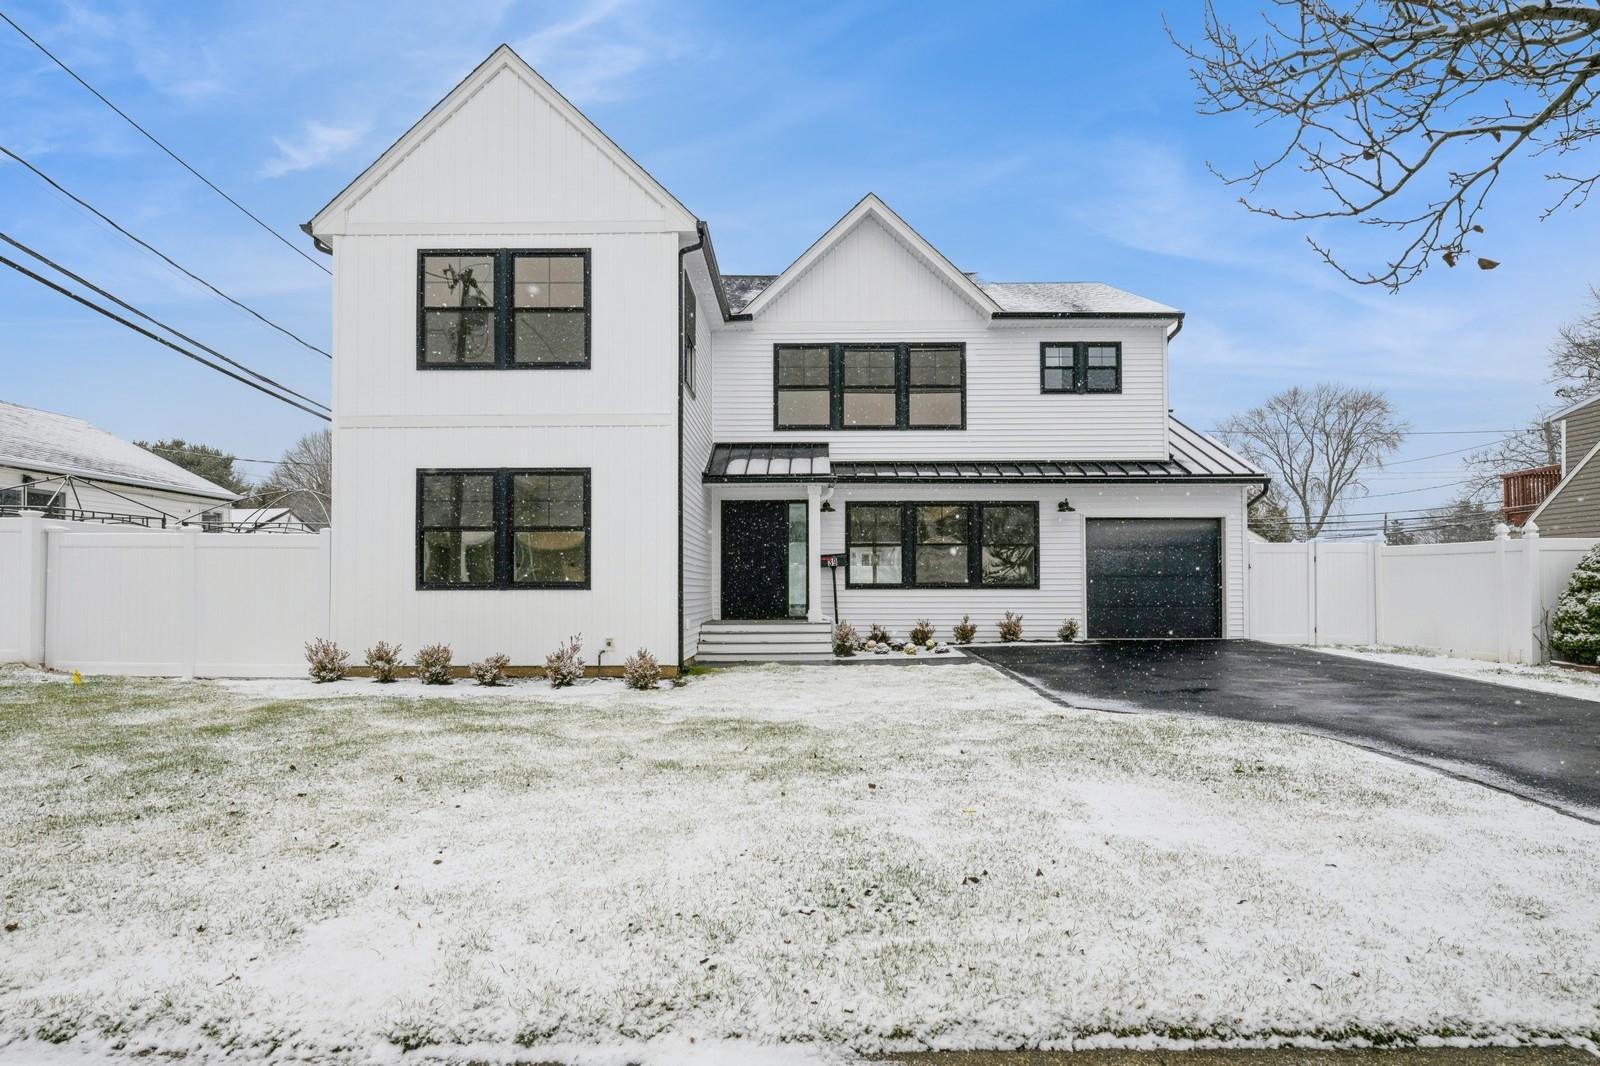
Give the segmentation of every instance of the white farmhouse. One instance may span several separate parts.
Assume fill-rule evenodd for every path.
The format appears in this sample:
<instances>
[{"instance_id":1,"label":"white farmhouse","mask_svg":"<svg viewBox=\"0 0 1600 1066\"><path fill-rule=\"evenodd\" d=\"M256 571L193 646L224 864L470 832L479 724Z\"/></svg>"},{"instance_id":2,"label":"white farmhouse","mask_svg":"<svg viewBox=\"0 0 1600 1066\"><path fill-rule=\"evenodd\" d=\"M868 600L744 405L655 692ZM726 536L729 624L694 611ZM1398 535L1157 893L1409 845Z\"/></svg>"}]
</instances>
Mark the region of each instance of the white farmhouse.
<instances>
[{"instance_id":1,"label":"white farmhouse","mask_svg":"<svg viewBox=\"0 0 1600 1066\"><path fill-rule=\"evenodd\" d=\"M867 195L779 275L722 275L707 227L506 46L502 46L306 225L334 262L334 484L342 508L334 550L333 633L341 644L450 642L460 660L501 651L532 665L570 634L583 633L589 663L609 667L640 646L669 663L824 655L830 620L883 624L901 638L917 619L928 618L943 636L966 614L988 640L1005 611L1023 614L1027 638L1049 638L1070 618L1090 637L1243 636L1246 508L1265 475L1169 414L1167 354L1183 313L1100 283L992 283L958 269L874 195Z\"/></svg>"}]
</instances>

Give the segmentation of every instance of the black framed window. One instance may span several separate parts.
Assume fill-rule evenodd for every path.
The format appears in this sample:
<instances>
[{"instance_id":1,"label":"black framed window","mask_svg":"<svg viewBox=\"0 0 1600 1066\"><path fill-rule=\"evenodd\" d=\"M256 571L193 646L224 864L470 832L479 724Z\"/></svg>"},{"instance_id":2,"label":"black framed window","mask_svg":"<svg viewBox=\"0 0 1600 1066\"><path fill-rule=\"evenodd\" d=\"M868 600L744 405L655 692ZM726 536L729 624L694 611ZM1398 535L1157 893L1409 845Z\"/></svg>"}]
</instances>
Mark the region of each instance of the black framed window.
<instances>
[{"instance_id":1,"label":"black framed window","mask_svg":"<svg viewBox=\"0 0 1600 1066\"><path fill-rule=\"evenodd\" d=\"M852 504L847 508L847 526L848 584L858 586L879 585L898 586L902 584L903 539L901 506L897 504L882 505Z\"/></svg>"},{"instance_id":2,"label":"black framed window","mask_svg":"<svg viewBox=\"0 0 1600 1066\"><path fill-rule=\"evenodd\" d=\"M775 429L829 428L832 424L831 351L828 347L810 346L778 346L775 350Z\"/></svg>"},{"instance_id":3,"label":"black framed window","mask_svg":"<svg viewBox=\"0 0 1600 1066\"><path fill-rule=\"evenodd\" d=\"M953 344L817 345L774 345L774 428L854 430L965 429L965 345Z\"/></svg>"},{"instance_id":4,"label":"black framed window","mask_svg":"<svg viewBox=\"0 0 1600 1066\"><path fill-rule=\"evenodd\" d=\"M913 580L916 585L956 586L970 584L969 566L971 531L971 509L965 504L916 505L914 511L915 546Z\"/></svg>"},{"instance_id":5,"label":"black framed window","mask_svg":"<svg viewBox=\"0 0 1600 1066\"><path fill-rule=\"evenodd\" d=\"M840 421L844 428L894 428L900 421L898 409L898 350L894 347L845 346L841 350Z\"/></svg>"},{"instance_id":6,"label":"black framed window","mask_svg":"<svg viewBox=\"0 0 1600 1066\"><path fill-rule=\"evenodd\" d=\"M986 586L1005 587L1030 587L1038 585L1038 508L1036 504L986 504L981 510L980 547L980 583Z\"/></svg>"},{"instance_id":7,"label":"black framed window","mask_svg":"<svg viewBox=\"0 0 1600 1066\"><path fill-rule=\"evenodd\" d=\"M1041 346L1041 391L1046 393L1059 392L1086 393L1119 393L1121 389L1121 342L1043 342Z\"/></svg>"},{"instance_id":8,"label":"black framed window","mask_svg":"<svg viewBox=\"0 0 1600 1066\"><path fill-rule=\"evenodd\" d=\"M590 573L590 475L587 469L481 469L473 470L419 470L417 474L417 585L422 589L519 588L589 588Z\"/></svg>"},{"instance_id":9,"label":"black framed window","mask_svg":"<svg viewBox=\"0 0 1600 1066\"><path fill-rule=\"evenodd\" d=\"M680 322L680 379L691 395L695 395L696 381L697 304L691 283L686 272L680 272L681 301Z\"/></svg>"},{"instance_id":10,"label":"black framed window","mask_svg":"<svg viewBox=\"0 0 1600 1066\"><path fill-rule=\"evenodd\" d=\"M848 503L846 509L848 566L846 576L847 587L941 588L946 587L1038 588L1039 576L1039 504L1035 502L922 502Z\"/></svg>"},{"instance_id":11,"label":"black framed window","mask_svg":"<svg viewBox=\"0 0 1600 1066\"><path fill-rule=\"evenodd\" d=\"M499 250L423 250L418 253L418 368L426 369L586 368L590 361L590 262L588 249L503 249Z\"/></svg>"},{"instance_id":12,"label":"black framed window","mask_svg":"<svg viewBox=\"0 0 1600 1066\"><path fill-rule=\"evenodd\" d=\"M957 346L911 346L907 353L907 425L912 428L958 428L964 424L964 351Z\"/></svg>"}]
</instances>

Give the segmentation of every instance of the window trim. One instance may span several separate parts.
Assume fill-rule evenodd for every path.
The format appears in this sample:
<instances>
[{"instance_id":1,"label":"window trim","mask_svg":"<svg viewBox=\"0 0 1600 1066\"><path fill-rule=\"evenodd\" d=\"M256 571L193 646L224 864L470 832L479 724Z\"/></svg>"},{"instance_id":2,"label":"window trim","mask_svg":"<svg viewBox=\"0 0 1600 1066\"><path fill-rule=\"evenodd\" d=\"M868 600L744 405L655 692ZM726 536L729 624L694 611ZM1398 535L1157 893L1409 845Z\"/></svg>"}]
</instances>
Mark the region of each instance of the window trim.
<instances>
[{"instance_id":1,"label":"window trim","mask_svg":"<svg viewBox=\"0 0 1600 1066\"><path fill-rule=\"evenodd\" d=\"M1040 342L1039 368L1040 393L1050 395L1115 395L1123 393L1123 346L1121 341L1103 341L1099 340L1077 341L1048 340ZM1116 351L1116 383L1113 389L1088 389L1087 384L1087 351L1088 347L1113 347ZM1046 385L1046 370L1063 368L1047 368L1045 361L1046 351L1052 348L1066 348L1072 351L1071 373L1072 383L1071 388L1051 388Z\"/></svg>"},{"instance_id":2,"label":"window trim","mask_svg":"<svg viewBox=\"0 0 1600 1066\"><path fill-rule=\"evenodd\" d=\"M691 398L696 398L698 304L687 269L680 268L679 330L680 336L680 386L686 388Z\"/></svg>"},{"instance_id":3,"label":"window trim","mask_svg":"<svg viewBox=\"0 0 1600 1066\"><path fill-rule=\"evenodd\" d=\"M773 431L808 432L926 432L961 431L967 429L967 347L965 342L918 341L870 343L781 342L773 345L772 375ZM895 353L895 425L846 425L843 417L844 385L843 363L845 350L892 349ZM961 374L959 389L961 408L960 423L940 425L915 425L910 423L909 402L911 393L909 363L912 350L954 349L959 355ZM793 349L822 349L828 352L829 378L828 389L830 418L828 424L786 424L780 421L779 392L800 389L817 389L821 386L779 386L779 364L782 351ZM950 391L924 386L921 391Z\"/></svg>"},{"instance_id":4,"label":"window trim","mask_svg":"<svg viewBox=\"0 0 1600 1066\"><path fill-rule=\"evenodd\" d=\"M481 590L501 591L516 590L591 590L593 581L592 468L562 467L512 468L417 468L415 480L415 582L417 590L438 591ZM583 481L584 578L582 582L519 582L514 579L515 529L513 518L513 480L518 475L581 476ZM493 578L486 583L429 582L424 577L423 537L426 531L461 527L424 526L424 478L437 475L488 476L493 480L492 519L494 554ZM558 527L565 530L578 527Z\"/></svg>"},{"instance_id":5,"label":"window trim","mask_svg":"<svg viewBox=\"0 0 1600 1066\"><path fill-rule=\"evenodd\" d=\"M863 499L846 501L844 526L845 582L847 589L916 591L956 589L1006 591L1039 590L1042 569L1041 520L1041 504L1039 500L1015 499L965 499L879 500ZM924 583L916 581L916 508L926 506L967 507L968 581L963 583ZM1033 519L1033 543L1035 551L1032 581L1027 583L1002 583L984 582L982 578L982 535L984 510L990 507L1020 507L1030 509ZM853 580L848 563L850 548L851 511L857 507L896 507L900 509L901 582L897 583L858 583Z\"/></svg>"},{"instance_id":6,"label":"window trim","mask_svg":"<svg viewBox=\"0 0 1600 1066\"><path fill-rule=\"evenodd\" d=\"M495 249L419 248L416 261L416 368L429 371L543 370L588 369L592 367L593 294L591 248L501 248ZM426 361L426 331L425 258L436 256L475 256L493 258L495 270L493 320L495 324L494 361L485 363L439 363ZM515 334L514 279L516 259L534 257L581 257L583 263L584 305L581 309L571 308L522 309L550 311L566 314L583 314L583 359L555 362L528 362L515 360Z\"/></svg>"}]
</instances>

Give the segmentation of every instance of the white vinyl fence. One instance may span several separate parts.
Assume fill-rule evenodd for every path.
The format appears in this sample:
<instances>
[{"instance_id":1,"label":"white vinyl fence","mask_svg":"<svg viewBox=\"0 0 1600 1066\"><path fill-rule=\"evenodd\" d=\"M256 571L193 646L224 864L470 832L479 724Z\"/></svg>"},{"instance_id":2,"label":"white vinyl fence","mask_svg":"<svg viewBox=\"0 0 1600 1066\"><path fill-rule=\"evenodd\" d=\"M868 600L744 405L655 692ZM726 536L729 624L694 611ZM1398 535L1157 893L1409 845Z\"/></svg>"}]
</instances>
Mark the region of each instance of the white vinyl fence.
<instances>
[{"instance_id":1,"label":"white vinyl fence","mask_svg":"<svg viewBox=\"0 0 1600 1066\"><path fill-rule=\"evenodd\" d=\"M167 676L293 676L304 672L303 643L329 630L331 532L301 535L205 533L194 527L160 530L50 521L26 515L0 521L0 661L20 661L85 672Z\"/></svg>"},{"instance_id":2,"label":"white vinyl fence","mask_svg":"<svg viewBox=\"0 0 1600 1066\"><path fill-rule=\"evenodd\" d=\"M1421 648L1457 656L1507 662L1537 663L1547 658L1548 619L1575 565L1597 540L1582 538L1540 538L1535 529L1519 538L1456 544L1391 546L1375 543L1250 543L1249 550L1248 634L1257 640L1294 644L1375 644Z\"/></svg>"}]
</instances>

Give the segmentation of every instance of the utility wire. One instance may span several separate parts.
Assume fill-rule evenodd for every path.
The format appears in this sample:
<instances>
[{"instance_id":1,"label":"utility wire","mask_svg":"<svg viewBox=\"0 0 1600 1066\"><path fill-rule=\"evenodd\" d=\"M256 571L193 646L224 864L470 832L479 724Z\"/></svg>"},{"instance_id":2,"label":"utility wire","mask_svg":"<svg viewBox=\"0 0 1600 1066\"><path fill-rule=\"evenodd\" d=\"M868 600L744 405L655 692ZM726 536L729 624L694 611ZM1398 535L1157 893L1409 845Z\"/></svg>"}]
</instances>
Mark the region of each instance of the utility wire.
<instances>
[{"instance_id":1,"label":"utility wire","mask_svg":"<svg viewBox=\"0 0 1600 1066\"><path fill-rule=\"evenodd\" d=\"M133 234L89 203L72 193L30 162L0 143L0 152L19 163L61 193L102 220L123 235L157 256L188 277L304 347L331 359L331 353L314 345L185 268L167 255Z\"/></svg>"},{"instance_id":2,"label":"utility wire","mask_svg":"<svg viewBox=\"0 0 1600 1066\"><path fill-rule=\"evenodd\" d=\"M230 454L224 451L219 455L210 451L196 449L144 446L147 450L161 454L173 454L196 455L211 458L220 458L234 462L316 468L319 464L287 460L247 458Z\"/></svg>"},{"instance_id":3,"label":"utility wire","mask_svg":"<svg viewBox=\"0 0 1600 1066\"><path fill-rule=\"evenodd\" d=\"M325 421L331 421L328 415L272 390L244 376L211 361L111 311L8 258L0 255L0 263L113 320L183 355L280 401Z\"/></svg>"},{"instance_id":4,"label":"utility wire","mask_svg":"<svg viewBox=\"0 0 1600 1066\"><path fill-rule=\"evenodd\" d=\"M285 393L303 400L331 413L331 409L326 405L250 368L243 364L179 331L57 263L41 253L0 230L0 239L117 305L188 343L263 382Z\"/></svg>"},{"instance_id":5,"label":"utility wire","mask_svg":"<svg viewBox=\"0 0 1600 1066\"><path fill-rule=\"evenodd\" d=\"M331 275L331 271L222 190L97 90L1 10L0 17L23 37L104 104L195 177L277 240L323 272Z\"/></svg>"}]
</instances>

